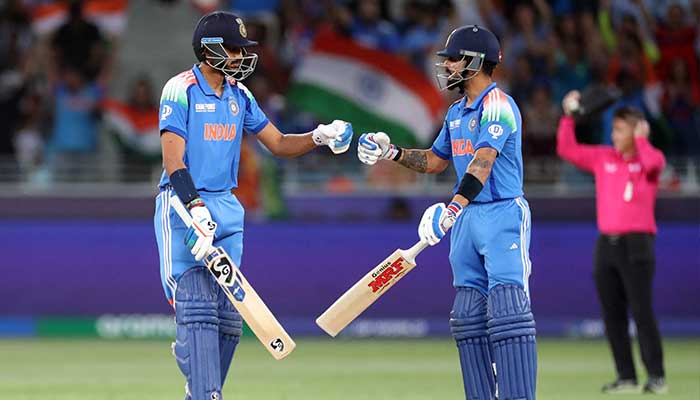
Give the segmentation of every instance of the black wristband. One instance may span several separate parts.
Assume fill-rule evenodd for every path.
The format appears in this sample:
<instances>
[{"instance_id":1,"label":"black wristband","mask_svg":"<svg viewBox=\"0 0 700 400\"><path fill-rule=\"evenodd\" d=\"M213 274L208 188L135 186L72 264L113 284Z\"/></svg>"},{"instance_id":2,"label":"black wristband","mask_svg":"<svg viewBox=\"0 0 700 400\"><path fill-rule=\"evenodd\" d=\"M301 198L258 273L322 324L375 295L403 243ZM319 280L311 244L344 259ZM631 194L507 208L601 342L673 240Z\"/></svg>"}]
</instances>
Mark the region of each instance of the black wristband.
<instances>
[{"instance_id":1,"label":"black wristband","mask_svg":"<svg viewBox=\"0 0 700 400\"><path fill-rule=\"evenodd\" d=\"M182 168L173 172L169 178L171 184L179 198L186 207L193 201L199 198L199 195L196 189L190 174L186 168Z\"/></svg>"},{"instance_id":2,"label":"black wristband","mask_svg":"<svg viewBox=\"0 0 700 400\"><path fill-rule=\"evenodd\" d=\"M471 173L467 172L464 175L461 181L458 189L456 193L464 197L472 202L483 189L483 185L479 179Z\"/></svg>"},{"instance_id":3,"label":"black wristband","mask_svg":"<svg viewBox=\"0 0 700 400\"><path fill-rule=\"evenodd\" d=\"M397 146L395 146L397 151L396 155L392 158L392 161L398 161L400 158L403 152L403 150L401 147Z\"/></svg>"}]
</instances>

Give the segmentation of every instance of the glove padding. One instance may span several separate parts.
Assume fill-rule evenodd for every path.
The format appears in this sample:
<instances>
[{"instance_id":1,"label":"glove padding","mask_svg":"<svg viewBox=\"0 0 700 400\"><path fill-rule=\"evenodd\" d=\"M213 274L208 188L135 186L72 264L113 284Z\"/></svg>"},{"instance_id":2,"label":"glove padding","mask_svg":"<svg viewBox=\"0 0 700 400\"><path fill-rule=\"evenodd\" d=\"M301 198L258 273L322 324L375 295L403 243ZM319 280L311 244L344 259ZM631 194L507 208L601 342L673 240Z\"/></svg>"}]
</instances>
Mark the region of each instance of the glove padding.
<instances>
[{"instance_id":1,"label":"glove padding","mask_svg":"<svg viewBox=\"0 0 700 400\"><path fill-rule=\"evenodd\" d=\"M197 261L203 260L207 252L212 246L217 225L212 219L210 212L205 206L195 206L190 211L192 219L192 224L188 229L185 235L184 240L186 245L191 251Z\"/></svg>"},{"instance_id":2,"label":"glove padding","mask_svg":"<svg viewBox=\"0 0 700 400\"><path fill-rule=\"evenodd\" d=\"M374 165L378 160L383 159L392 160L398 152L398 149L395 145L391 144L389 136L383 132L377 132L375 133L366 133L360 136L358 144L358 157L361 162L368 165Z\"/></svg>"},{"instance_id":3,"label":"glove padding","mask_svg":"<svg viewBox=\"0 0 700 400\"><path fill-rule=\"evenodd\" d=\"M457 218L462 213L462 206L456 202L452 202L447 206L443 203L438 203L433 205L426 210L423 215L419 225L418 232L421 241L426 242L432 246L437 245L447 232L454 224Z\"/></svg>"},{"instance_id":4,"label":"glove padding","mask_svg":"<svg viewBox=\"0 0 700 400\"><path fill-rule=\"evenodd\" d=\"M349 149L353 135L352 125L350 123L340 120L335 120L330 124L319 124L317 128L312 133L313 142L318 146L327 145L335 155L343 153Z\"/></svg>"}]
</instances>

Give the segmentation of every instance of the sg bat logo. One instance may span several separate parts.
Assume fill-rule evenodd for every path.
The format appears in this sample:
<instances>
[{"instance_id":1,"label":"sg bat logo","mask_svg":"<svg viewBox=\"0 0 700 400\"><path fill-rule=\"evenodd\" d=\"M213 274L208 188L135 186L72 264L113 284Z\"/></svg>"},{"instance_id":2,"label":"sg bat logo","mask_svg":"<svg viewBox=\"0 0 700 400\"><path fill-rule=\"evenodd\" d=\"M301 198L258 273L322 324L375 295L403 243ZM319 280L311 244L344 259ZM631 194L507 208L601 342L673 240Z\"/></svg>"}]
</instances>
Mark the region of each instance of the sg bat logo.
<instances>
[{"instance_id":1,"label":"sg bat logo","mask_svg":"<svg viewBox=\"0 0 700 400\"><path fill-rule=\"evenodd\" d=\"M281 338L275 338L274 340L270 342L270 347L274 350L281 353L282 352L284 351L284 343Z\"/></svg>"},{"instance_id":2,"label":"sg bat logo","mask_svg":"<svg viewBox=\"0 0 700 400\"><path fill-rule=\"evenodd\" d=\"M233 281L233 269L231 261L223 250L217 249L207 257L207 265L217 281L226 286L230 286Z\"/></svg>"},{"instance_id":3,"label":"sg bat logo","mask_svg":"<svg viewBox=\"0 0 700 400\"><path fill-rule=\"evenodd\" d=\"M400 257L389 265L388 265L377 275L373 281L368 284L368 287L372 288L372 292L375 293L381 290L387 286L390 282L403 273L404 267L402 264L405 260L401 257Z\"/></svg>"}]
</instances>

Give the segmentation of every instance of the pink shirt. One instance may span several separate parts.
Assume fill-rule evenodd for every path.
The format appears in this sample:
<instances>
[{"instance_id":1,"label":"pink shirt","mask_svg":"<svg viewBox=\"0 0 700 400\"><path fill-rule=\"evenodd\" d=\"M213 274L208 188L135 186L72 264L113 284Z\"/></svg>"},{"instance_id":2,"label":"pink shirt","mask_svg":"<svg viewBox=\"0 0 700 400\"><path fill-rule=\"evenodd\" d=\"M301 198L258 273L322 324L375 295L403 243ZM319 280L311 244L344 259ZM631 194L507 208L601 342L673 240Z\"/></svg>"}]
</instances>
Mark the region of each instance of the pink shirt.
<instances>
[{"instance_id":1,"label":"pink shirt","mask_svg":"<svg viewBox=\"0 0 700 400\"><path fill-rule=\"evenodd\" d=\"M651 145L647 139L635 136L635 141L637 152L635 156L626 159L610 145L582 145L577 142L574 130L575 124L573 118L565 116L560 119L557 136L557 155L581 169L594 174L597 194L597 222L599 230L605 234L644 233L656 233L657 229L654 214L654 208L659 180L659 176L665 164L665 159L662 153Z\"/></svg>"}]
</instances>

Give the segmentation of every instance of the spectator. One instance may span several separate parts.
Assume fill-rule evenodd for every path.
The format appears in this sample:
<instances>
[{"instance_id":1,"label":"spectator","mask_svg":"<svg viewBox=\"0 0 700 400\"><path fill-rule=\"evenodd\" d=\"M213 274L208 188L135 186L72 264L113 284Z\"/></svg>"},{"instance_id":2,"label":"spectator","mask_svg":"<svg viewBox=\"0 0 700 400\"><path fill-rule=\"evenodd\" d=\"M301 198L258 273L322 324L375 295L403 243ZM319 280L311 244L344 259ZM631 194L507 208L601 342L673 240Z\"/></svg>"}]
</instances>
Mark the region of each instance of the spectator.
<instances>
[{"instance_id":1,"label":"spectator","mask_svg":"<svg viewBox=\"0 0 700 400\"><path fill-rule=\"evenodd\" d=\"M5 3L0 10L0 122L0 158L9 159L14 165L14 151L13 138L17 125L20 121L20 102L26 90L26 79L25 68L27 64L27 57L32 38L29 29L29 18L17 0L12 0Z\"/></svg>"},{"instance_id":2,"label":"spectator","mask_svg":"<svg viewBox=\"0 0 700 400\"><path fill-rule=\"evenodd\" d=\"M527 122L524 125L523 148L528 148L528 154L534 156L545 157L554 154L555 150L555 139L556 133L555 128L560 114L557 107L553 104L549 86L545 83L539 83L535 87L530 101L525 104L523 119Z\"/></svg>"},{"instance_id":3,"label":"spectator","mask_svg":"<svg viewBox=\"0 0 700 400\"><path fill-rule=\"evenodd\" d=\"M395 27L388 21L382 18L381 5L379 0L357 0L356 11L348 28L351 37L358 42L368 47L379 49L389 52L394 52L398 50L400 43L400 39Z\"/></svg>"},{"instance_id":4,"label":"spectator","mask_svg":"<svg viewBox=\"0 0 700 400\"><path fill-rule=\"evenodd\" d=\"M54 33L51 43L53 57L56 63L54 75L60 75L67 69L78 72L84 81L92 81L96 79L101 71L107 55L104 45L104 40L97 26L83 18L83 0L72 0L70 4L68 21Z\"/></svg>"},{"instance_id":5,"label":"spectator","mask_svg":"<svg viewBox=\"0 0 700 400\"><path fill-rule=\"evenodd\" d=\"M63 80L55 87L53 95L54 99L53 126L49 146L49 154L48 165L50 173L65 173L71 179L78 179L86 177L93 160L92 156L97 148L97 142L99 115L99 107L102 96L102 90L94 83L87 83L82 72L66 66Z\"/></svg>"},{"instance_id":6,"label":"spectator","mask_svg":"<svg viewBox=\"0 0 700 400\"><path fill-rule=\"evenodd\" d=\"M671 61L669 75L663 98L663 110L668 119L674 134L674 149L676 154L696 156L700 155L700 111L697 85L692 84L686 61L680 58Z\"/></svg>"},{"instance_id":7,"label":"spectator","mask_svg":"<svg viewBox=\"0 0 700 400\"><path fill-rule=\"evenodd\" d=\"M409 61L417 68L427 73L433 70L432 66L428 66L427 62L432 56L431 50L432 50L441 37L441 28L439 10L432 5L424 1L414 0L406 4L404 27L399 51L408 57Z\"/></svg>"},{"instance_id":8,"label":"spectator","mask_svg":"<svg viewBox=\"0 0 700 400\"><path fill-rule=\"evenodd\" d=\"M110 133L120 147L122 155L122 179L129 181L141 181L150 179L151 174L157 166L160 173L161 153L160 135L158 128L158 109L151 81L147 76L141 76L131 82L126 102L110 99L106 100L103 105L106 130Z\"/></svg>"},{"instance_id":9,"label":"spectator","mask_svg":"<svg viewBox=\"0 0 700 400\"><path fill-rule=\"evenodd\" d=\"M564 98L563 105L565 116L560 120L557 137L557 153L561 158L594 175L596 180L597 216L600 235L596 246L594 276L599 298L601 302L606 333L615 361L617 380L602 387L604 393L638 392L638 388L630 341L628 311L632 314L636 324L643 361L648 373L648 380L644 387L644 393L663 393L667 391L660 334L652 306L652 282L655 269L654 242L657 229L654 217L654 206L660 176L665 164L664 155L648 143L649 126L640 110L629 107L620 108L614 114L613 146L596 146L582 145L576 142L572 113L578 106L579 92L572 92Z\"/></svg>"}]
</instances>

